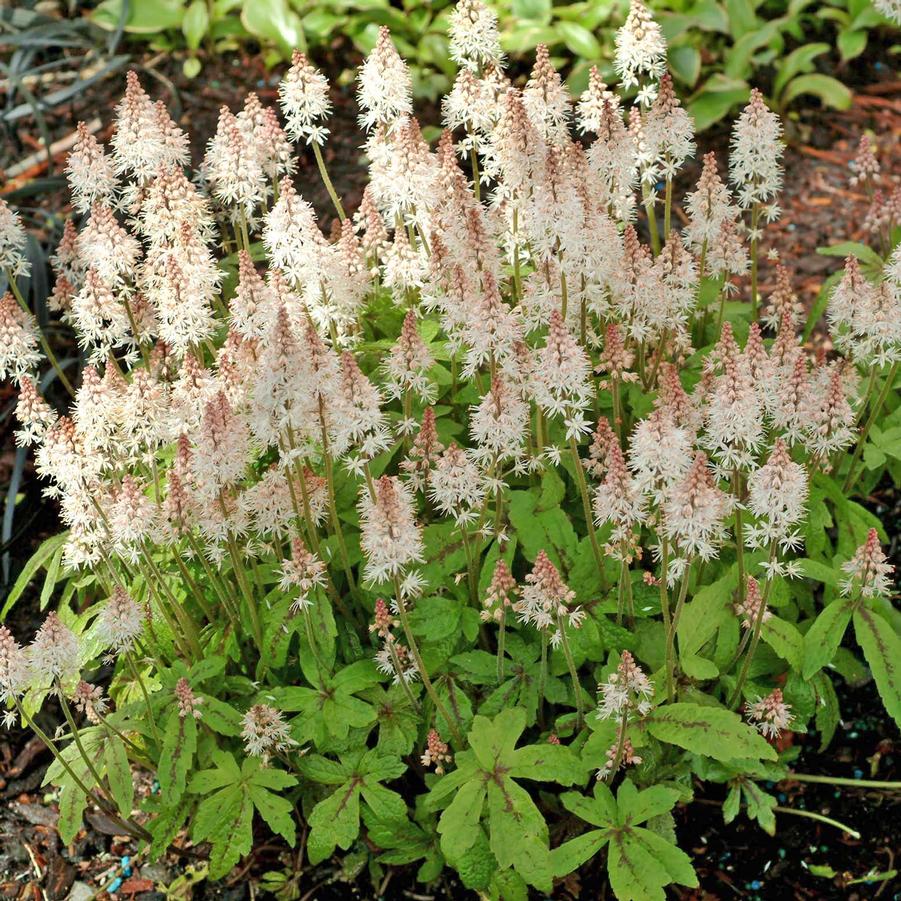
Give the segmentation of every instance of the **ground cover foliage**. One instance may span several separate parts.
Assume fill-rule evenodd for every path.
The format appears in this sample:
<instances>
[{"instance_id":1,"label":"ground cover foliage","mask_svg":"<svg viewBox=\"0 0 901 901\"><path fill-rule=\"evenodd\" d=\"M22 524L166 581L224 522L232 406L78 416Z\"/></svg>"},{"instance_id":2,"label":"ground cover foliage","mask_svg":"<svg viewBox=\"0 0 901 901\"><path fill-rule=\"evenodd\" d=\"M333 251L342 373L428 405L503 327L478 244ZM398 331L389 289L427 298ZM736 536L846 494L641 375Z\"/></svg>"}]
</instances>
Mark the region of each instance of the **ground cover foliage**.
<instances>
[{"instance_id":1,"label":"ground cover foliage","mask_svg":"<svg viewBox=\"0 0 901 901\"><path fill-rule=\"evenodd\" d=\"M77 335L85 367L60 360L24 301L27 238L13 210L0 207L0 260L11 289L0 302L0 371L19 385L18 437L59 503L67 530L41 545L7 598L3 615L40 574L42 604L56 607L27 647L0 626L0 688L10 719L32 726L55 754L45 781L59 789L60 831L68 841L94 806L158 856L183 832L210 845L210 876L225 876L252 850L255 824L302 848L308 864L362 852L375 879L387 867L413 867L424 884L452 868L465 886L488 897L521 898L601 858L617 898L663 898L667 884L696 885L690 859L676 844L672 810L692 797L696 780L729 785L723 818L750 817L771 833L784 809L765 786L796 774L787 733L815 728L827 748L841 716L832 676L868 666L889 716L900 720L898 620L881 524L855 498L898 467L901 445L896 379L901 340L898 199L879 192L879 167L865 138L851 177L872 196L871 245L839 245L846 266L806 316L783 269L771 295L759 296L757 273L781 190L781 122L756 90L735 123L728 165L708 154L677 229L672 183L694 148L694 123L675 96L662 29L638 2L616 36L616 72L627 102L594 72L574 105L543 46L524 89L506 80L493 12L466 0L451 15L449 41L460 70L442 106L447 132L430 148L414 120L410 73L384 28L358 77L370 181L361 208L348 218L325 167L329 106L327 82L299 51L279 90L280 115L251 95L240 112L223 109L200 169L190 173L187 137L130 73L108 149L83 128L67 164L75 212L56 254L51 313ZM313 157L336 206L337 226L326 237L293 178L296 151ZM51 695L66 718L60 734L45 734L35 717ZM808 339L824 313L831 338L814 353ZM73 394L66 413L49 403L50 390ZM92 679L102 666L114 668L107 692ZM136 771L156 779L136 794Z\"/></svg>"}]
</instances>

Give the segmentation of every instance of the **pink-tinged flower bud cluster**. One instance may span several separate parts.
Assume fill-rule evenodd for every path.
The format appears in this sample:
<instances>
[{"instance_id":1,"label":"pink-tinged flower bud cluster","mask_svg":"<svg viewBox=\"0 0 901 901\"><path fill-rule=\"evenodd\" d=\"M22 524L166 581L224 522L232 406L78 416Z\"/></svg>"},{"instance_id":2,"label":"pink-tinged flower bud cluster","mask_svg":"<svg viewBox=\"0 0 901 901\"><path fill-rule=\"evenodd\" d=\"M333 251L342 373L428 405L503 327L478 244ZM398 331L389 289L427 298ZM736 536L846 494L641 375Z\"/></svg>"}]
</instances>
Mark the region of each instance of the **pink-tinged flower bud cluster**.
<instances>
[{"instance_id":1,"label":"pink-tinged flower bud cluster","mask_svg":"<svg viewBox=\"0 0 901 901\"><path fill-rule=\"evenodd\" d=\"M563 632L567 627L578 629L585 620L585 612L578 606L571 606L576 594L564 582L558 570L542 549L537 555L531 572L527 575L518 601L512 604L520 622L527 624L549 635L551 644L555 647L562 643L565 637Z\"/></svg>"},{"instance_id":2,"label":"pink-tinged flower bud cluster","mask_svg":"<svg viewBox=\"0 0 901 901\"><path fill-rule=\"evenodd\" d=\"M245 751L248 755L262 758L265 762L271 755L287 752L298 743L291 738L290 729L281 712L267 704L256 704L249 709L242 718L242 729L241 736L244 742Z\"/></svg>"},{"instance_id":3,"label":"pink-tinged flower bud cluster","mask_svg":"<svg viewBox=\"0 0 901 901\"><path fill-rule=\"evenodd\" d=\"M782 732L790 728L794 718L791 712L791 705L785 703L781 689L777 688L765 697L759 698L746 706L746 714L749 721L754 726L768 739L777 739Z\"/></svg>"},{"instance_id":4,"label":"pink-tinged flower bud cluster","mask_svg":"<svg viewBox=\"0 0 901 901\"><path fill-rule=\"evenodd\" d=\"M854 597L869 598L888 597L892 590L891 576L894 571L894 566L887 562L887 558L881 547L877 530L871 527L863 545L859 546L851 559L842 564L842 569L848 576L842 583L842 593Z\"/></svg>"},{"instance_id":5,"label":"pink-tinged flower bud cluster","mask_svg":"<svg viewBox=\"0 0 901 901\"><path fill-rule=\"evenodd\" d=\"M202 715L201 710L202 698L198 698L194 693L190 684L185 676L178 679L175 688L175 697L178 708L178 714L182 719L192 717L195 719L200 719Z\"/></svg>"},{"instance_id":6,"label":"pink-tinged flower bud cluster","mask_svg":"<svg viewBox=\"0 0 901 901\"><path fill-rule=\"evenodd\" d=\"M599 699L597 717L603 719L630 717L634 712L643 717L652 708L653 685L636 662L629 651L623 651L618 665L605 682L598 685Z\"/></svg>"},{"instance_id":7,"label":"pink-tinged flower bud cluster","mask_svg":"<svg viewBox=\"0 0 901 901\"><path fill-rule=\"evenodd\" d=\"M452 763L453 757L449 752L449 747L441 738L439 734L434 728L428 732L426 749L421 758L421 765L427 768L434 767L436 775L443 775L447 764Z\"/></svg>"},{"instance_id":8,"label":"pink-tinged flower bud cluster","mask_svg":"<svg viewBox=\"0 0 901 901\"><path fill-rule=\"evenodd\" d=\"M483 609L480 614L481 618L484 622L492 621L499 622L503 621L507 611L514 608L513 598L518 590L518 584L512 574L505 560L501 557L495 565L490 583L483 599Z\"/></svg>"}]
</instances>

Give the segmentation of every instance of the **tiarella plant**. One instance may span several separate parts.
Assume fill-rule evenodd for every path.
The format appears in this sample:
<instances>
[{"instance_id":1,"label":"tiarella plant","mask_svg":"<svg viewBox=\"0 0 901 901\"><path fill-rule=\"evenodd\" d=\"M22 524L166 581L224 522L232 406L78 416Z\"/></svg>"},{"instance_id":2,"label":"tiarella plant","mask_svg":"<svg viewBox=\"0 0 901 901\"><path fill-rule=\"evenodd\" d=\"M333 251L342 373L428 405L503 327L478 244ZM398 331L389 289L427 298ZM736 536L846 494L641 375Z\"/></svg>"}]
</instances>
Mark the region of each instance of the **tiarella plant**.
<instances>
[{"instance_id":1,"label":"tiarella plant","mask_svg":"<svg viewBox=\"0 0 901 901\"><path fill-rule=\"evenodd\" d=\"M183 834L210 845L210 875L223 877L252 847L255 823L279 835L314 865L342 852L363 856L373 872L414 864L423 883L438 879L446 865L485 897L522 898L591 861L604 865L619 899L663 898L668 883L696 884L691 862L675 841L673 808L691 800L698 779L727 785L725 820L744 812L772 832L778 812L852 828L809 811L780 807L766 784L806 776L789 770L797 755L789 734L814 729L828 746L840 717L832 673L860 672L862 655L890 715L901 721L899 624L879 521L853 497L898 465L901 411L895 386L901 347L901 251L895 249L899 204L877 192L878 165L865 141L853 176L872 188L875 250L855 246L827 301L832 342L806 343L823 306L806 321L783 267L765 297L757 273L782 184L780 122L756 91L735 125L727 176L708 154L697 184L676 207L676 174L695 149L692 122L672 92L662 31L638 2L617 38L617 72L638 98L629 111L596 72L574 108L544 47L523 89L506 80L491 13L471 0L450 19L459 75L442 108L447 129L432 149L413 118L409 73L385 28L361 70L358 89L370 184L350 219L324 167L329 101L326 79L298 52L278 94L283 120L251 94L240 112L224 109L197 174L189 176L188 138L130 74L108 149L83 128L67 165L75 212L55 256L54 310L76 336L86 364L77 377L54 357L23 298L25 234L15 212L0 206L0 260L12 291L0 303L0 372L19 384L19 444L30 446L68 530L42 545L8 598L7 610L42 567L47 570L41 602L59 601L29 648L0 628L0 690L10 718L32 726L55 755L46 780L59 789L60 832L69 841L93 806L158 856ZM296 182L292 139L313 154L338 215L327 237ZM40 728L37 713L52 694L67 724L52 737ZM65 414L41 396L45 386L74 394ZM59 377L37 379L42 345ZM109 663L108 694L89 681Z\"/></svg>"}]
</instances>

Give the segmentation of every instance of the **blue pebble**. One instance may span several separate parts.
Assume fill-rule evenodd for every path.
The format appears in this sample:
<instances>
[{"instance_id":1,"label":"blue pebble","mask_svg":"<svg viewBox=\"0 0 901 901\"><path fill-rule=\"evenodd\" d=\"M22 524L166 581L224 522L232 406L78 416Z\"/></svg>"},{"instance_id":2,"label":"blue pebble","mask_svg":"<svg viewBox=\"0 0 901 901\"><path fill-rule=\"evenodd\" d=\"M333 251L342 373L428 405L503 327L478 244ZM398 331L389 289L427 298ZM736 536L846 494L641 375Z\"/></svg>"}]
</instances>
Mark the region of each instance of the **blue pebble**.
<instances>
[{"instance_id":1,"label":"blue pebble","mask_svg":"<svg viewBox=\"0 0 901 901\"><path fill-rule=\"evenodd\" d=\"M860 768L855 768L853 772L853 777L856 779L861 779L863 776L863 772Z\"/></svg>"},{"instance_id":2,"label":"blue pebble","mask_svg":"<svg viewBox=\"0 0 901 901\"><path fill-rule=\"evenodd\" d=\"M781 792L780 792L777 797L780 803L782 803L786 802L787 798L786 794Z\"/></svg>"},{"instance_id":3,"label":"blue pebble","mask_svg":"<svg viewBox=\"0 0 901 901\"><path fill-rule=\"evenodd\" d=\"M123 881L121 877L116 877L105 890L109 893L113 893L117 891L121 886Z\"/></svg>"},{"instance_id":4,"label":"blue pebble","mask_svg":"<svg viewBox=\"0 0 901 901\"><path fill-rule=\"evenodd\" d=\"M758 890L763 887L763 883L758 880L753 880L748 886L753 890Z\"/></svg>"}]
</instances>

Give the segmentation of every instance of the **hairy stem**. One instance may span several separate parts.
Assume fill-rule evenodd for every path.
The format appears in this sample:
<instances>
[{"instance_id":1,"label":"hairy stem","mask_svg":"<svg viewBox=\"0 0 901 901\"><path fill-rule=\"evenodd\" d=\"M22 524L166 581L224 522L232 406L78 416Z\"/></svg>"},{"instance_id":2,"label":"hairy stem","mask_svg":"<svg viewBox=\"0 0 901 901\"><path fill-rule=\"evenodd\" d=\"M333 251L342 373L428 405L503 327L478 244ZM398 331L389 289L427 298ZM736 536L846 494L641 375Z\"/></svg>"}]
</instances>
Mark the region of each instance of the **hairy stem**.
<instances>
[{"instance_id":1,"label":"hairy stem","mask_svg":"<svg viewBox=\"0 0 901 901\"><path fill-rule=\"evenodd\" d=\"M581 498L590 543L598 572L601 590L604 594L608 589L605 568L604 557L597 538L592 507L584 472L584 468L581 460L575 438L570 437L569 441L575 475Z\"/></svg>"},{"instance_id":2,"label":"hairy stem","mask_svg":"<svg viewBox=\"0 0 901 901\"><path fill-rule=\"evenodd\" d=\"M402 596L399 576L395 575L394 579L397 602L398 613L407 642L426 691L440 716L446 721L460 749L465 745L462 729L462 724L453 716L449 712L439 697L426 669L410 626L405 603Z\"/></svg>"},{"instance_id":3,"label":"hairy stem","mask_svg":"<svg viewBox=\"0 0 901 901\"><path fill-rule=\"evenodd\" d=\"M557 622L557 626L561 636L561 644L573 686L577 715L577 731L582 729L584 718L583 703L581 685L578 678L577 670L568 640L566 632L566 624L563 616L558 613Z\"/></svg>"},{"instance_id":4,"label":"hairy stem","mask_svg":"<svg viewBox=\"0 0 901 901\"><path fill-rule=\"evenodd\" d=\"M321 150L317 143L313 140L312 145L320 175L331 200L339 217L342 222L347 218L341 202L330 179Z\"/></svg>"},{"instance_id":5,"label":"hairy stem","mask_svg":"<svg viewBox=\"0 0 901 901\"><path fill-rule=\"evenodd\" d=\"M38 334L42 348L57 376L70 396L75 397L74 388L62 369L42 329L38 324ZM17 284L16 280L9 271L5 271L6 278L10 289L23 310L31 315L31 311Z\"/></svg>"},{"instance_id":6,"label":"hairy stem","mask_svg":"<svg viewBox=\"0 0 901 901\"><path fill-rule=\"evenodd\" d=\"M870 414L859 436L843 488L843 493L847 494L854 486L859 476L855 472L868 436L894 383L899 363L895 362L890 369L874 404Z\"/></svg>"}]
</instances>

